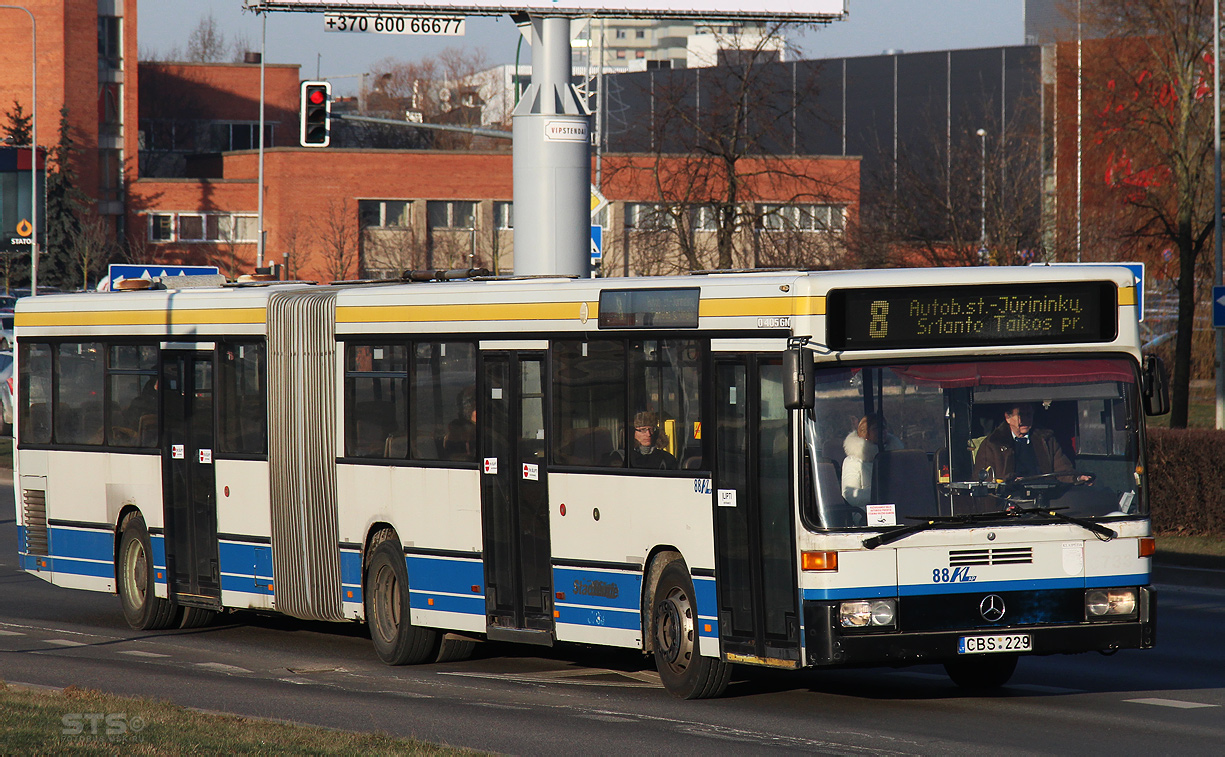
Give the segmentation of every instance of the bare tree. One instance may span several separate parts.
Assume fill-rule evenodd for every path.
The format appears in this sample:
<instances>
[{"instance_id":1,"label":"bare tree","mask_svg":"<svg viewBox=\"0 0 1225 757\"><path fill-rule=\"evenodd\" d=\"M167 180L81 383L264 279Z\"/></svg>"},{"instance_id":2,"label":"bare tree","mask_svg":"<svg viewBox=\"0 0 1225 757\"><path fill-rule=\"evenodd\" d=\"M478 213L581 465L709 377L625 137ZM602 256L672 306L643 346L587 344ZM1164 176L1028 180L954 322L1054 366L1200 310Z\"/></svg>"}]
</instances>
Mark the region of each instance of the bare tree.
<instances>
[{"instance_id":1,"label":"bare tree","mask_svg":"<svg viewBox=\"0 0 1225 757\"><path fill-rule=\"evenodd\" d=\"M99 277L104 266L117 257L118 250L104 220L94 215L90 215L81 219L80 223L69 232L67 240L67 257L72 261L72 265L81 289L87 289L90 284L90 279Z\"/></svg>"},{"instance_id":2,"label":"bare tree","mask_svg":"<svg viewBox=\"0 0 1225 757\"><path fill-rule=\"evenodd\" d=\"M425 268L427 256L427 245L415 228L391 229L387 230L368 228L362 231L361 275L370 278L391 277L398 276L404 270Z\"/></svg>"},{"instance_id":3,"label":"bare tree","mask_svg":"<svg viewBox=\"0 0 1225 757\"><path fill-rule=\"evenodd\" d=\"M961 115L955 122L974 126L953 132L945 115L926 118L921 138L907 144L894 161L893 145L878 145L880 168L865 178L861 215L851 235L858 263L867 266L930 265L934 266L1003 265L1025 264L1043 259L1040 196L1041 183L1037 124L1024 116L1036 110L1023 104L1011 109L1015 116L1001 125L998 103L979 101L976 112Z\"/></svg>"},{"instance_id":4,"label":"bare tree","mask_svg":"<svg viewBox=\"0 0 1225 757\"><path fill-rule=\"evenodd\" d=\"M1188 418L1195 312L1208 267L1200 257L1211 241L1214 226L1212 165L1213 135L1211 87L1213 3L1209 0L1084 0L1086 21L1114 38L1096 46L1083 79L1095 106L1088 110L1103 141L1114 153L1109 181L1121 232L1133 247L1168 248L1177 254L1178 325L1175 343L1170 424L1174 427L1186 427Z\"/></svg>"},{"instance_id":5,"label":"bare tree","mask_svg":"<svg viewBox=\"0 0 1225 757\"><path fill-rule=\"evenodd\" d=\"M321 268L320 273L325 280L334 281L347 279L356 269L358 232L356 211L342 200L330 199L326 211L316 220L313 230L314 239L321 251L319 257Z\"/></svg>"},{"instance_id":6,"label":"bare tree","mask_svg":"<svg viewBox=\"0 0 1225 757\"><path fill-rule=\"evenodd\" d=\"M201 17L197 25L189 35L185 55L186 61L197 62L221 62L227 58L228 47L224 34L215 17L210 13Z\"/></svg>"},{"instance_id":7,"label":"bare tree","mask_svg":"<svg viewBox=\"0 0 1225 757\"><path fill-rule=\"evenodd\" d=\"M680 258L674 267L690 270L758 265L761 246L754 242L756 228L763 219L755 204L766 201L786 205L827 205L844 201L857 175L817 171L817 162L794 157L794 124L804 110L816 108L815 76L796 81L790 67L777 64L777 25L745 47L734 45L714 68L654 72L648 79L651 118L643 151L653 156L649 161L609 158L605 162L606 180L630 186L633 194L656 204L652 212L668 218L654 220L647 232L627 241L644 254L643 269L669 268L656 248L667 240ZM814 235L811 248L789 250L784 257L808 266L829 263L825 240L818 244Z\"/></svg>"}]
</instances>

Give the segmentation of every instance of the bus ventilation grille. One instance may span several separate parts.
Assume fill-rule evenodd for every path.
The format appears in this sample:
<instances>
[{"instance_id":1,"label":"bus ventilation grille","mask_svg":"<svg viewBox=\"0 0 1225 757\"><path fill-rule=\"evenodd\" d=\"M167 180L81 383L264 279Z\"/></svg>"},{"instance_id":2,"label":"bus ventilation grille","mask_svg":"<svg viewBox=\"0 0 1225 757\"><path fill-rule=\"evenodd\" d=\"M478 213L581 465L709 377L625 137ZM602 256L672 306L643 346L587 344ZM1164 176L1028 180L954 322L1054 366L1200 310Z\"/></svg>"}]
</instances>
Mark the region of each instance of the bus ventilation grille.
<instances>
[{"instance_id":1,"label":"bus ventilation grille","mask_svg":"<svg viewBox=\"0 0 1225 757\"><path fill-rule=\"evenodd\" d=\"M995 548L964 550L949 550L949 567L966 566L977 566L1023 564L1033 564L1032 547L1011 547L1009 548Z\"/></svg>"},{"instance_id":2,"label":"bus ventilation grille","mask_svg":"<svg viewBox=\"0 0 1225 757\"><path fill-rule=\"evenodd\" d=\"M23 489L23 520L26 530L25 552L30 555L48 556L48 536L46 514L45 491L32 489Z\"/></svg>"}]
</instances>

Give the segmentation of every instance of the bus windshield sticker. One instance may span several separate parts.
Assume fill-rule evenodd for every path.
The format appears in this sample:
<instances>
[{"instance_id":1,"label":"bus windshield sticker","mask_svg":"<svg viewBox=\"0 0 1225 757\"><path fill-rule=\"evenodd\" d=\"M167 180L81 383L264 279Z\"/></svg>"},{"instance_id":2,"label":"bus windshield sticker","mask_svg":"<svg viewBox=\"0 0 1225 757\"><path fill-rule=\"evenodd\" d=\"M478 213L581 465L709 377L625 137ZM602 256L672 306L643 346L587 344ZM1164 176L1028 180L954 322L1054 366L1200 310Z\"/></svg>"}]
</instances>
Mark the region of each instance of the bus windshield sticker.
<instances>
[{"instance_id":1,"label":"bus windshield sticker","mask_svg":"<svg viewBox=\"0 0 1225 757\"><path fill-rule=\"evenodd\" d=\"M492 475L496 475L498 472L498 457L488 457L484 459L484 473Z\"/></svg>"},{"instance_id":2,"label":"bus windshield sticker","mask_svg":"<svg viewBox=\"0 0 1225 757\"><path fill-rule=\"evenodd\" d=\"M896 520L896 508L894 504L870 504L866 506L867 522L870 527L893 526L897 525Z\"/></svg>"},{"instance_id":3,"label":"bus windshield sticker","mask_svg":"<svg viewBox=\"0 0 1225 757\"><path fill-rule=\"evenodd\" d=\"M721 507L737 507L737 493L735 489L720 489L718 492L718 505Z\"/></svg>"},{"instance_id":4,"label":"bus windshield sticker","mask_svg":"<svg viewBox=\"0 0 1225 757\"><path fill-rule=\"evenodd\" d=\"M523 479L528 480L535 481L539 479L539 467L537 464L523 463Z\"/></svg>"},{"instance_id":5,"label":"bus windshield sticker","mask_svg":"<svg viewBox=\"0 0 1225 757\"><path fill-rule=\"evenodd\" d=\"M599 329L696 328L698 324L698 314L700 291L697 287L680 289L653 289L607 290L600 293L598 324Z\"/></svg>"}]
</instances>

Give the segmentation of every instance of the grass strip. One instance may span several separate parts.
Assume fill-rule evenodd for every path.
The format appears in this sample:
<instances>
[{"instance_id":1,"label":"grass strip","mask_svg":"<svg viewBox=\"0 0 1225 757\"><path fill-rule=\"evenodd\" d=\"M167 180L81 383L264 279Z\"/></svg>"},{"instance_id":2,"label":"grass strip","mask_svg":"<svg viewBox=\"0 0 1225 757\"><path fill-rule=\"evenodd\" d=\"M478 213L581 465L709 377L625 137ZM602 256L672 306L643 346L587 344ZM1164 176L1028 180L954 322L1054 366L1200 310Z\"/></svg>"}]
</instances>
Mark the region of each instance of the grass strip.
<instances>
[{"instance_id":1,"label":"grass strip","mask_svg":"<svg viewBox=\"0 0 1225 757\"><path fill-rule=\"evenodd\" d=\"M32 689L0 683L0 751L6 754L151 755L241 754L246 755L418 755L438 757L479 753L375 734L362 734L310 726L193 711L177 705L145 699L126 698L71 686L61 691Z\"/></svg>"},{"instance_id":2,"label":"grass strip","mask_svg":"<svg viewBox=\"0 0 1225 757\"><path fill-rule=\"evenodd\" d=\"M1208 536L1191 536L1159 535L1156 538L1157 555L1171 555L1213 557L1225 558L1225 538Z\"/></svg>"}]
</instances>

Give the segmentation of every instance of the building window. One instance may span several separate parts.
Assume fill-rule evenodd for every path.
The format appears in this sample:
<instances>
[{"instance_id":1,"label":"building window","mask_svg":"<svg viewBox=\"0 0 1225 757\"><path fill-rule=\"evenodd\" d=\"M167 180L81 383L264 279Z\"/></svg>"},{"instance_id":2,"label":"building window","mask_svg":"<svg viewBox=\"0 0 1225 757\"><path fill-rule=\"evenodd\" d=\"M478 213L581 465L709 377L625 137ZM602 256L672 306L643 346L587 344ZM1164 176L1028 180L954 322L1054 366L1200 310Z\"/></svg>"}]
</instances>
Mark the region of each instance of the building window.
<instances>
[{"instance_id":1,"label":"building window","mask_svg":"<svg viewBox=\"0 0 1225 757\"><path fill-rule=\"evenodd\" d=\"M358 204L360 225L364 228L410 228L412 200L361 200Z\"/></svg>"},{"instance_id":2,"label":"building window","mask_svg":"<svg viewBox=\"0 0 1225 757\"><path fill-rule=\"evenodd\" d=\"M209 126L209 138L211 150L219 152L258 149L258 136L259 126L258 122L211 122ZM265 146L273 144L273 132L270 124L265 124Z\"/></svg>"},{"instance_id":3,"label":"building window","mask_svg":"<svg viewBox=\"0 0 1225 757\"><path fill-rule=\"evenodd\" d=\"M513 229L513 203L506 201L494 201L494 215L495 227L499 230L508 230Z\"/></svg>"},{"instance_id":4,"label":"building window","mask_svg":"<svg viewBox=\"0 0 1225 757\"><path fill-rule=\"evenodd\" d=\"M635 35L635 39L645 39L645 30L636 30Z\"/></svg>"},{"instance_id":5,"label":"building window","mask_svg":"<svg viewBox=\"0 0 1225 757\"><path fill-rule=\"evenodd\" d=\"M625 29L616 29L615 32L615 39L625 39L627 35Z\"/></svg>"},{"instance_id":6,"label":"building window","mask_svg":"<svg viewBox=\"0 0 1225 757\"><path fill-rule=\"evenodd\" d=\"M166 242L173 241L174 216L170 214L149 214L149 239L153 242Z\"/></svg>"},{"instance_id":7,"label":"building window","mask_svg":"<svg viewBox=\"0 0 1225 757\"><path fill-rule=\"evenodd\" d=\"M639 50L635 52L635 58L638 59L644 59L646 54L645 55L645 51Z\"/></svg>"},{"instance_id":8,"label":"building window","mask_svg":"<svg viewBox=\"0 0 1225 757\"><path fill-rule=\"evenodd\" d=\"M627 228L639 230L662 230L674 227L674 220L665 205L646 203L626 203L625 208L625 224Z\"/></svg>"},{"instance_id":9,"label":"building window","mask_svg":"<svg viewBox=\"0 0 1225 757\"><path fill-rule=\"evenodd\" d=\"M100 67L108 67L112 69L120 69L122 65L121 17L107 16L98 16L97 20L98 42L98 55Z\"/></svg>"},{"instance_id":10,"label":"building window","mask_svg":"<svg viewBox=\"0 0 1225 757\"><path fill-rule=\"evenodd\" d=\"M156 243L175 242L255 243L258 238L258 216L253 214L213 213L198 213L161 213L149 214L149 240Z\"/></svg>"},{"instance_id":11,"label":"building window","mask_svg":"<svg viewBox=\"0 0 1225 757\"><path fill-rule=\"evenodd\" d=\"M475 228L475 213L476 203L471 201L427 201L427 220L431 229L457 229L470 230Z\"/></svg>"},{"instance_id":12,"label":"building window","mask_svg":"<svg viewBox=\"0 0 1225 757\"><path fill-rule=\"evenodd\" d=\"M717 231L719 227L718 211L713 205L699 205L693 209L692 227L694 231L711 232Z\"/></svg>"},{"instance_id":13,"label":"building window","mask_svg":"<svg viewBox=\"0 0 1225 757\"><path fill-rule=\"evenodd\" d=\"M616 59L626 59L626 50L616 50Z\"/></svg>"},{"instance_id":14,"label":"building window","mask_svg":"<svg viewBox=\"0 0 1225 757\"><path fill-rule=\"evenodd\" d=\"M798 205L762 204L759 208L760 214L758 228L769 231L838 232L843 231L845 224L845 209L840 206L804 204Z\"/></svg>"}]
</instances>

